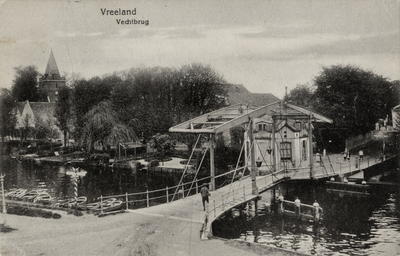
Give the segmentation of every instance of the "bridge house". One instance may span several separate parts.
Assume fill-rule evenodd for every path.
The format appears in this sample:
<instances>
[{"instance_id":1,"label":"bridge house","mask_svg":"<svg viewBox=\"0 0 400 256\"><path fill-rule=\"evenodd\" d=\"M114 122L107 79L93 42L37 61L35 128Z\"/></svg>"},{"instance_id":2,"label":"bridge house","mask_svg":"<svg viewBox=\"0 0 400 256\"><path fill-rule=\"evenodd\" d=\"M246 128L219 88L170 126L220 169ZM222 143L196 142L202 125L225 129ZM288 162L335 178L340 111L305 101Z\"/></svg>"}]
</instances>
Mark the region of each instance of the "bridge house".
<instances>
[{"instance_id":1,"label":"bridge house","mask_svg":"<svg viewBox=\"0 0 400 256\"><path fill-rule=\"evenodd\" d=\"M210 146L208 147L210 151L210 174L211 178L210 189L214 191L215 187L214 146L216 136L225 135L229 134L230 129L237 127L243 127L245 131L245 166L251 166L251 175L253 180L263 171L270 172L274 172L290 168L297 168L308 169L309 177L314 179L313 168L314 168L313 149L312 122L321 122L332 123L332 120L319 114L295 105L277 101L261 107L241 104L226 107L200 116L175 126L169 129L170 132L175 132L199 134L208 134ZM257 193L256 185L254 183L254 193ZM256 168L256 162L261 166Z\"/></svg>"}]
</instances>

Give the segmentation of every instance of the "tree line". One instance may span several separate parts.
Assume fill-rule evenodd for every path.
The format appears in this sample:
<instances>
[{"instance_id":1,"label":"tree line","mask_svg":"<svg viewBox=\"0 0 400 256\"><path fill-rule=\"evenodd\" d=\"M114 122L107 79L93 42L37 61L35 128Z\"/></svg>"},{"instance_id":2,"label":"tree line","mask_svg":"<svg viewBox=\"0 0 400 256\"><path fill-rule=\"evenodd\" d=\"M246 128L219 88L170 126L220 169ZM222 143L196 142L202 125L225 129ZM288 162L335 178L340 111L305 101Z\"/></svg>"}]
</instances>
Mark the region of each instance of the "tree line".
<instances>
[{"instance_id":1,"label":"tree line","mask_svg":"<svg viewBox=\"0 0 400 256\"><path fill-rule=\"evenodd\" d=\"M55 116L57 120L57 125L64 134L70 134L84 146L87 150L92 151L95 146L105 148L117 142L129 141L142 137L146 140L152 139L152 135L166 133L170 127L194 117L225 106L226 91L223 86L226 82L221 75L209 66L198 63L193 63L179 68L154 67L150 68L145 67L133 68L126 71L89 79L78 78L58 90L58 98L55 109ZM9 135L15 125L15 120L11 112L17 102L28 100L37 101L41 99L40 92L36 86L36 78L39 74L33 66L16 68L15 79L11 90L3 89L1 103L7 105L8 112L2 108L1 113L1 123L9 127L1 126L1 136Z\"/></svg>"},{"instance_id":2,"label":"tree line","mask_svg":"<svg viewBox=\"0 0 400 256\"><path fill-rule=\"evenodd\" d=\"M226 92L225 81L222 76L209 66L198 63L194 63L178 68L156 67L141 67L90 79L76 78L67 82L68 86L59 89L55 112L57 125L64 134L70 134L88 150L92 150L95 146L105 148L113 143L131 140L140 137L149 140L155 135L166 133L170 127L200 115L225 106ZM323 68L310 84L298 85L285 96L285 101L308 108L333 119L333 124L315 126L319 142L327 144L330 140L335 149L343 150L345 138L373 130L376 122L390 114L392 108L400 103L400 83L351 65L335 65ZM37 101L43 98L36 86L36 78L39 74L34 66L16 68L15 79L11 90L3 89L0 97L0 131L3 138L15 129L15 103L27 100ZM41 134L45 134L46 129L42 129ZM49 134L52 129L47 129Z\"/></svg>"},{"instance_id":3,"label":"tree line","mask_svg":"<svg viewBox=\"0 0 400 256\"><path fill-rule=\"evenodd\" d=\"M319 75L314 78L312 84L298 85L285 97L285 100L294 104L308 108L326 116L333 120L333 124L328 124L316 125L316 131L318 142L327 146L330 140L331 142L332 150L343 150L346 138L366 133L374 129L376 124L380 119L391 118L391 109L400 103L400 81L390 81L386 78L355 66L349 65L335 65L328 67L323 67Z\"/></svg>"}]
</instances>

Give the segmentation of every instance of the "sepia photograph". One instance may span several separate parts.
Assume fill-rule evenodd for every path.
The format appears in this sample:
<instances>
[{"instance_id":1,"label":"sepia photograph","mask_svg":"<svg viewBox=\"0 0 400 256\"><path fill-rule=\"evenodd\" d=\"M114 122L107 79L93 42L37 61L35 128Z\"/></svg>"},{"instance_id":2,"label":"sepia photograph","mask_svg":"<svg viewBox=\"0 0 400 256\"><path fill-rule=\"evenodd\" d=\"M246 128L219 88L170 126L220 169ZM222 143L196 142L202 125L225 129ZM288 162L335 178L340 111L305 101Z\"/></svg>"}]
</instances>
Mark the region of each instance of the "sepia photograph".
<instances>
[{"instance_id":1,"label":"sepia photograph","mask_svg":"<svg viewBox=\"0 0 400 256\"><path fill-rule=\"evenodd\" d=\"M392 0L69 0L0 0L0 256L100 256L158 256L331 255L369 255L400 256L400 0Z\"/></svg>"}]
</instances>

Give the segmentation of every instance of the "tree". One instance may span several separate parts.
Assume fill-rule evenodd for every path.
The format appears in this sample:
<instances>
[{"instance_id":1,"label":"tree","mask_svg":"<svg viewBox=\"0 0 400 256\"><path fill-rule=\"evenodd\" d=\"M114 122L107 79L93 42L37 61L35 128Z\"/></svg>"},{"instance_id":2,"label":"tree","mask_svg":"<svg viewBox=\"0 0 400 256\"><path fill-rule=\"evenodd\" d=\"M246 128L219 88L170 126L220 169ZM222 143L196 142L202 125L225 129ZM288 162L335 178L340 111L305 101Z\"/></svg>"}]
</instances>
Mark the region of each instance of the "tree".
<instances>
[{"instance_id":1,"label":"tree","mask_svg":"<svg viewBox=\"0 0 400 256\"><path fill-rule=\"evenodd\" d=\"M5 137L10 135L14 133L17 120L16 116L15 111L17 104L12 96L10 91L7 89L3 88L1 91L0 100L0 133L2 137L3 143Z\"/></svg>"},{"instance_id":2,"label":"tree","mask_svg":"<svg viewBox=\"0 0 400 256\"><path fill-rule=\"evenodd\" d=\"M175 147L176 143L176 141L171 139L169 135L165 134L161 134L159 133L155 135L154 135L150 141L149 142L150 147L156 150L157 159L158 157L162 162L165 158L165 156L170 154Z\"/></svg>"},{"instance_id":3,"label":"tree","mask_svg":"<svg viewBox=\"0 0 400 256\"><path fill-rule=\"evenodd\" d=\"M298 84L295 88L290 91L288 96L285 96L285 97L284 101L295 104L296 105L304 107L311 107L313 103L314 98L313 95L313 91L311 86L307 84L303 85Z\"/></svg>"},{"instance_id":4,"label":"tree","mask_svg":"<svg viewBox=\"0 0 400 256\"><path fill-rule=\"evenodd\" d=\"M77 80L73 83L73 102L75 115L76 119L75 128L75 133L78 135L82 134L82 130L85 124L85 118L84 118L88 111L97 105L101 102L110 100L112 90L121 80L119 77L113 76L101 78L95 77L85 81L85 79Z\"/></svg>"},{"instance_id":5,"label":"tree","mask_svg":"<svg viewBox=\"0 0 400 256\"><path fill-rule=\"evenodd\" d=\"M198 63L195 63L183 66L179 71L180 84L181 88L181 94L178 96L182 98L186 112L192 113L195 115L201 115L203 114L225 106L225 96L226 92L221 85L226 83L222 76L220 75L209 66Z\"/></svg>"},{"instance_id":6,"label":"tree","mask_svg":"<svg viewBox=\"0 0 400 256\"><path fill-rule=\"evenodd\" d=\"M26 67L18 67L14 68L16 73L13 81L12 92L13 97L19 102L27 100L35 102L40 100L40 95L36 86L37 84L37 78L39 74L36 67L31 65Z\"/></svg>"},{"instance_id":7,"label":"tree","mask_svg":"<svg viewBox=\"0 0 400 256\"><path fill-rule=\"evenodd\" d=\"M56 125L53 118L49 117L48 117L44 120L43 120L39 118L35 118L35 128L32 128L32 135L37 139L48 139L51 143L53 139L57 139L59 136L59 134L57 130Z\"/></svg>"},{"instance_id":8,"label":"tree","mask_svg":"<svg viewBox=\"0 0 400 256\"><path fill-rule=\"evenodd\" d=\"M64 135L64 146L68 145L67 144L67 134L69 131L69 126L71 118L71 95L70 90L68 87L64 86L58 90L58 101L56 101L56 103L54 115L58 122L56 125L60 128Z\"/></svg>"},{"instance_id":9,"label":"tree","mask_svg":"<svg viewBox=\"0 0 400 256\"><path fill-rule=\"evenodd\" d=\"M112 110L110 101L103 101L93 108L86 114L84 118L85 122L83 129L81 142L90 153L94 150L95 146L102 148L103 150L109 146L117 144L119 142L128 142L133 140L133 139L137 140L137 138L133 131L126 126L120 123L120 122L116 117L116 113Z\"/></svg>"},{"instance_id":10,"label":"tree","mask_svg":"<svg viewBox=\"0 0 400 256\"><path fill-rule=\"evenodd\" d=\"M365 71L358 67L347 65L348 66L336 65L338 66L324 67L321 74L314 79L315 91L315 97L314 108L320 113L333 119L333 124L326 127L319 127L325 129L324 134L330 137L325 139L335 138L337 146L344 149L344 142L347 137L365 133L373 129L375 122L389 114L391 109L395 104L394 93L392 84L388 80L369 71Z\"/></svg>"}]
</instances>

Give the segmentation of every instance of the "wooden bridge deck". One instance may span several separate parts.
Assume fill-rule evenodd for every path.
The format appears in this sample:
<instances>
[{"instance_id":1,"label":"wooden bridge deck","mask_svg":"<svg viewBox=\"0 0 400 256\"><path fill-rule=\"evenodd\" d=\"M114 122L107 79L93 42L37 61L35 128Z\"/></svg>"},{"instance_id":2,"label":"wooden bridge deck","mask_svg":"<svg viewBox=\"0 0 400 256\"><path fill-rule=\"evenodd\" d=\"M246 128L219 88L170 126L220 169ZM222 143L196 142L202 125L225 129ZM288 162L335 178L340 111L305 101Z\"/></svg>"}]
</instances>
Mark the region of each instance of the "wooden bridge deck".
<instances>
[{"instance_id":1,"label":"wooden bridge deck","mask_svg":"<svg viewBox=\"0 0 400 256\"><path fill-rule=\"evenodd\" d=\"M211 226L213 221L229 210L242 204L256 199L259 196L252 194L252 185L251 178L249 177L244 179L223 187L215 191L214 192L207 210L205 218L206 227L206 232L203 232L203 240L212 233ZM334 154L336 155L324 156L326 157L321 156L320 161L314 163L314 178L317 179L327 178L339 175L346 176L358 172L363 169L367 168L377 163L375 159L371 159L367 157L362 161L360 161L355 157L349 160L344 160L340 154ZM283 170L275 173L256 177L256 182L259 193L265 191L286 179L297 180L303 180L310 179L310 169L308 165L307 167ZM261 173L266 173L266 168L261 167L259 169Z\"/></svg>"}]
</instances>

